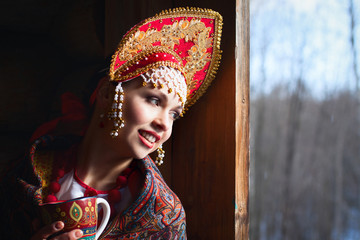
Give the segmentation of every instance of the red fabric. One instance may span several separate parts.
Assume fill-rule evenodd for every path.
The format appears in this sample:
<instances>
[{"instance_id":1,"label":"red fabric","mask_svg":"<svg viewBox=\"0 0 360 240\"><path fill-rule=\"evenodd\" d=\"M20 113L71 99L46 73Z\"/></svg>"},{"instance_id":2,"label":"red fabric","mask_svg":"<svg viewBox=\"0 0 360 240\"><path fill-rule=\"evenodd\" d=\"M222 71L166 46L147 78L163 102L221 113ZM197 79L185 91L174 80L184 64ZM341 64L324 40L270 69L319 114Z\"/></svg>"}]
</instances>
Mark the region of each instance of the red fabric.
<instances>
[{"instance_id":1,"label":"red fabric","mask_svg":"<svg viewBox=\"0 0 360 240\"><path fill-rule=\"evenodd\" d=\"M130 191L132 196L137 196L141 191L141 190L144 186L144 177L140 170L138 169L137 169L129 176L128 183L128 187Z\"/></svg>"},{"instance_id":2,"label":"red fabric","mask_svg":"<svg viewBox=\"0 0 360 240\"><path fill-rule=\"evenodd\" d=\"M132 196L136 196L139 192L143 186L143 180L144 182L143 176L140 170L138 169L134 169L136 170L132 171L127 181L128 186ZM108 194L109 192L110 191L105 191L97 190L91 187L86 184L79 178L75 168L74 174L74 178L77 183L87 190L92 191L93 191L97 194L94 195L103 194Z\"/></svg>"},{"instance_id":3,"label":"red fabric","mask_svg":"<svg viewBox=\"0 0 360 240\"><path fill-rule=\"evenodd\" d=\"M129 66L127 70L121 74L126 75L135 72L135 71L153 63L163 61L172 62L180 66L181 66L181 64L176 58L176 56L174 56L168 53L158 52L156 52L146 57L141 59L134 65ZM130 78L132 79L144 73L140 72L138 74ZM119 65L120 66L121 65L120 61L118 64L116 61L115 65ZM178 69L181 71L182 67ZM124 81L127 81L131 79L128 79ZM184 73L182 73L184 75L184 79L185 77ZM115 60L118 61L118 59Z\"/></svg>"},{"instance_id":4,"label":"red fabric","mask_svg":"<svg viewBox=\"0 0 360 240\"><path fill-rule=\"evenodd\" d=\"M108 191L97 190L89 186L85 183L78 177L76 169L74 171L74 178L77 183L81 186L86 189L86 192L91 193L93 193L93 195L104 194L108 194Z\"/></svg>"}]
</instances>

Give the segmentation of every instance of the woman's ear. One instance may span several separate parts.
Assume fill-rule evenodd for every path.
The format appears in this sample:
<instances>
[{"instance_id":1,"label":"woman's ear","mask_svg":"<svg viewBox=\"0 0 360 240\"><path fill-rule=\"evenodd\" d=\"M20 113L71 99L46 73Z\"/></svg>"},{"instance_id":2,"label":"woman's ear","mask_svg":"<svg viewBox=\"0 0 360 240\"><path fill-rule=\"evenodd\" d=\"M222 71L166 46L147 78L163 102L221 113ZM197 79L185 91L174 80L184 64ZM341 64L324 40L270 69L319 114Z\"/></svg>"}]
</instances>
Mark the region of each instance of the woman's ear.
<instances>
[{"instance_id":1,"label":"woman's ear","mask_svg":"<svg viewBox=\"0 0 360 240\"><path fill-rule=\"evenodd\" d=\"M107 76L106 78L101 79L100 83L99 84L99 88L97 94L96 100L98 103L100 107L105 108L111 104L113 99L114 89L114 87L109 80Z\"/></svg>"}]
</instances>

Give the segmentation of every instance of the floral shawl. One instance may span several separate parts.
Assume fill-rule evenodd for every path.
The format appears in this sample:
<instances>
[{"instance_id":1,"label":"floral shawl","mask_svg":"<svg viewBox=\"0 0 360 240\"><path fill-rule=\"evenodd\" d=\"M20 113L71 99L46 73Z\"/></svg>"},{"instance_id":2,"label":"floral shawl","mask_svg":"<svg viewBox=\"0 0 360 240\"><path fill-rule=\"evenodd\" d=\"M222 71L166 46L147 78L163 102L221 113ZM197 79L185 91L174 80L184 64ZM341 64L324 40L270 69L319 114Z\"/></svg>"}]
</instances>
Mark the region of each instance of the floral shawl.
<instances>
[{"instance_id":1,"label":"floral shawl","mask_svg":"<svg viewBox=\"0 0 360 240\"><path fill-rule=\"evenodd\" d=\"M10 239L28 239L34 234L33 227L33 221L37 216L37 207L42 203L42 199L50 182L52 172L57 163L54 161L54 153L59 150L71 146L65 138L56 138L49 136L44 136L39 139L32 145L29 156L19 163L16 168L9 172L6 177L1 180L0 189L2 201L0 205L2 213L0 226L3 233ZM129 207L119 214L111 221L99 239L186 239L186 231L185 212L178 197L166 184L159 171L149 156L142 159L138 160L138 167L145 177L145 182L140 194L137 198Z\"/></svg>"}]
</instances>

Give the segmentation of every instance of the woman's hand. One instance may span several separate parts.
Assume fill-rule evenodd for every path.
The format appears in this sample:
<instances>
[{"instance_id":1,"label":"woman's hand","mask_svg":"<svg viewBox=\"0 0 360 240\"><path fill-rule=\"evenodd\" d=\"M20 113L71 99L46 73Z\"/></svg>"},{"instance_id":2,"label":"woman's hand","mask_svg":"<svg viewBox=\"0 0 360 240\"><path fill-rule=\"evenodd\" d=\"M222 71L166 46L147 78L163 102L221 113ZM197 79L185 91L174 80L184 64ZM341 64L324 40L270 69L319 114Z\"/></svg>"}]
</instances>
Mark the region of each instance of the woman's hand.
<instances>
[{"instance_id":1,"label":"woman's hand","mask_svg":"<svg viewBox=\"0 0 360 240\"><path fill-rule=\"evenodd\" d=\"M64 223L60 221L58 221L44 227L39 230L31 239L32 240L44 240L51 236L52 235L61 231L64 227ZM81 230L76 229L69 232L66 232L59 235L57 235L53 238L50 239L53 240L63 240L61 239L71 240L80 239L78 238L82 237L83 233Z\"/></svg>"}]
</instances>

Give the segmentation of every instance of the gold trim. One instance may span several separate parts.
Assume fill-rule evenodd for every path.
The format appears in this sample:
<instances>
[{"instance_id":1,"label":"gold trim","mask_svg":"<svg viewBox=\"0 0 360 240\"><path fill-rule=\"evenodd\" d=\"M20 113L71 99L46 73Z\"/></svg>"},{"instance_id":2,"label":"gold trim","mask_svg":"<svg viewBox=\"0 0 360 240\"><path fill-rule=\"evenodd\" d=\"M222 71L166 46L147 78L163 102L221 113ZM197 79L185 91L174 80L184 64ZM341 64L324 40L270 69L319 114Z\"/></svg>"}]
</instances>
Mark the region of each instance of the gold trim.
<instances>
[{"instance_id":1,"label":"gold trim","mask_svg":"<svg viewBox=\"0 0 360 240\"><path fill-rule=\"evenodd\" d=\"M138 74L129 74L125 76L119 76L119 75L124 72L128 70L126 69L134 65L139 61L155 53L165 53L175 57L179 64L169 61L162 61L163 63L167 62L172 63L171 65L167 65L167 66L175 68L179 70L183 73L182 65L181 67L182 62L181 59L176 52L166 47L160 46L155 46L148 49L146 49L138 53L131 59L122 65L115 71L113 71L113 66L110 70L114 72L110 80L111 81L121 81L127 78L127 76L134 76ZM140 69L148 69L145 72L149 70L146 66Z\"/></svg>"},{"instance_id":2,"label":"gold trim","mask_svg":"<svg viewBox=\"0 0 360 240\"><path fill-rule=\"evenodd\" d=\"M83 212L81 206L80 206L75 202L74 201L69 211L69 214L72 219L77 223L80 221L83 215ZM77 212L78 216L77 217L75 216L74 215L74 211L79 211Z\"/></svg>"},{"instance_id":3,"label":"gold trim","mask_svg":"<svg viewBox=\"0 0 360 240\"><path fill-rule=\"evenodd\" d=\"M207 89L211 84L215 77L217 72L220 65L221 55L222 51L220 49L221 38L222 32L223 20L222 16L218 13L214 11L210 10L212 13L212 17L213 15L215 23L214 30L215 34L214 38L213 49L212 60L210 61L210 65L208 69L211 71L206 71L206 75L203 82L199 88L194 92L193 96L191 96L187 100L184 110L184 112L188 110L206 91Z\"/></svg>"}]
</instances>

